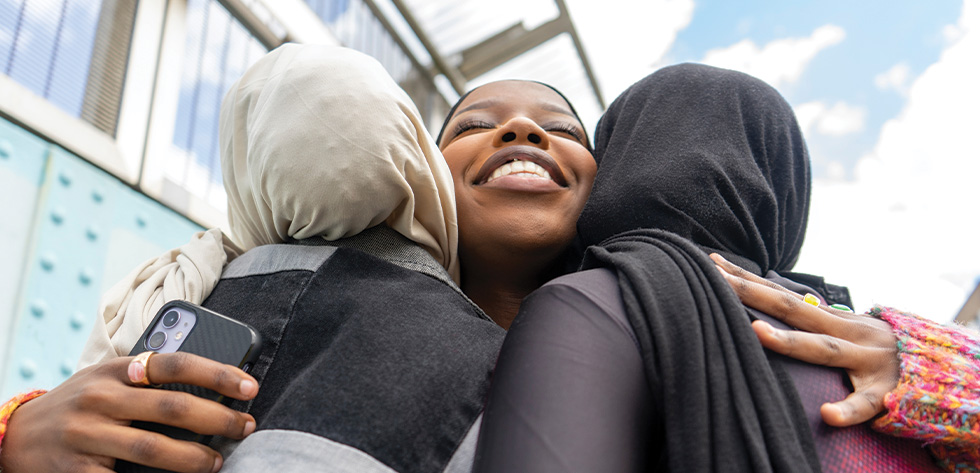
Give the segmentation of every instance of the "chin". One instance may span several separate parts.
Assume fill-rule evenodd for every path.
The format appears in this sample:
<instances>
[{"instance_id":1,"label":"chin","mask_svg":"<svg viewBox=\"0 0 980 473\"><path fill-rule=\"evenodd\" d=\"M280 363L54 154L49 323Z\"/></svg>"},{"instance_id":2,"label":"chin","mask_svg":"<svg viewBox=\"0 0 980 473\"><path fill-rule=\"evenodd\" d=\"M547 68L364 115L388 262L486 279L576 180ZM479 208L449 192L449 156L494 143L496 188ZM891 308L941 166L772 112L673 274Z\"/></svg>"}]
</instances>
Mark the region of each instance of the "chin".
<instances>
[{"instance_id":1,"label":"chin","mask_svg":"<svg viewBox=\"0 0 980 473\"><path fill-rule=\"evenodd\" d=\"M461 244L469 247L480 246L493 247L493 251L535 260L557 258L573 241L575 234L575 223L555 222L553 213L549 219L522 218L512 222L498 222L490 225L491 220L483 220L483 224L470 227L470 231L466 231L461 227L460 238ZM484 243L477 245L468 245L467 243L478 242Z\"/></svg>"}]
</instances>

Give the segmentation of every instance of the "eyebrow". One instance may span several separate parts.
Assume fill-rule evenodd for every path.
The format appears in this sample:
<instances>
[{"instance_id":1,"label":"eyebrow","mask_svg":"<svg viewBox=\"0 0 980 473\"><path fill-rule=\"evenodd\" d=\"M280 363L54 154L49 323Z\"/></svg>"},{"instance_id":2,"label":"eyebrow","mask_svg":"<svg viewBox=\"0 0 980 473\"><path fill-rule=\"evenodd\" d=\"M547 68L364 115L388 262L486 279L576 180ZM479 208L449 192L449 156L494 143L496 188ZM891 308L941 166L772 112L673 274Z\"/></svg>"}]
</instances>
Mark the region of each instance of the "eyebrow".
<instances>
[{"instance_id":1,"label":"eyebrow","mask_svg":"<svg viewBox=\"0 0 980 473\"><path fill-rule=\"evenodd\" d=\"M490 108L491 107L503 103L498 99L494 99L492 98L479 101L461 109L456 112L454 116L458 116L466 112L473 110ZM578 120L575 114L568 109L545 102L541 102L536 105L547 111L563 114Z\"/></svg>"}]
</instances>

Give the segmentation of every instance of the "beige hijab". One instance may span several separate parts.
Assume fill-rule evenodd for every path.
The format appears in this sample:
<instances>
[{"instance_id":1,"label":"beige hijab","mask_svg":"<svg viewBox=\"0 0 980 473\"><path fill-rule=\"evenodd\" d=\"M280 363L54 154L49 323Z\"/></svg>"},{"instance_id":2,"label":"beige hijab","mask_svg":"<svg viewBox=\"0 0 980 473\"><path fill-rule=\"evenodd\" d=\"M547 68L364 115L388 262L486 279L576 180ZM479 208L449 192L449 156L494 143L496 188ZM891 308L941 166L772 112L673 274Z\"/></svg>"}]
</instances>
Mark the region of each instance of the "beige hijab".
<instances>
[{"instance_id":1,"label":"beige hijab","mask_svg":"<svg viewBox=\"0 0 980 473\"><path fill-rule=\"evenodd\" d=\"M79 362L80 367L128 353L164 302L176 299L200 304L215 287L224 266L243 251L261 245L320 236L330 241L351 236L383 222L427 250L458 282L457 231L454 189L449 169L409 97L374 59L352 50L327 46L285 44L258 61L231 88L223 100L220 117L220 151L224 184L228 197L228 216L234 244L216 228L196 234L190 243L143 263L104 295L95 326Z\"/></svg>"}]
</instances>

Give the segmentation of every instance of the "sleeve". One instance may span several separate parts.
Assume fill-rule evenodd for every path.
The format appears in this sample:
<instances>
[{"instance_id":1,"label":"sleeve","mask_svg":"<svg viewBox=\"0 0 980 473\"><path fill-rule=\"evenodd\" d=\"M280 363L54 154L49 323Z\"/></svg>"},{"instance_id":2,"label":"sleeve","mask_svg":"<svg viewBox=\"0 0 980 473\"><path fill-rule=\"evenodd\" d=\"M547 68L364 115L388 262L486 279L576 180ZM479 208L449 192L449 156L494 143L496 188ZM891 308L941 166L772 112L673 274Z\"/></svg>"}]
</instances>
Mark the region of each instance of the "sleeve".
<instances>
[{"instance_id":1,"label":"sleeve","mask_svg":"<svg viewBox=\"0 0 980 473\"><path fill-rule=\"evenodd\" d=\"M499 357L479 438L474 472L534 471L539 472L615 471L646 471L652 454L650 447L656 445L652 403L639 352L625 316L614 275L608 274L612 279L612 308L608 301L598 300L589 293L609 281L600 281L586 289L564 285L546 285L527 298L507 335Z\"/></svg>"},{"instance_id":2,"label":"sleeve","mask_svg":"<svg viewBox=\"0 0 980 473\"><path fill-rule=\"evenodd\" d=\"M886 414L874 421L873 428L882 433L926 441L942 467L952 472L980 472L980 335L961 327L941 325L911 314L885 307L877 306L868 313L890 323L898 339L901 372L898 387L885 396Z\"/></svg>"}]
</instances>

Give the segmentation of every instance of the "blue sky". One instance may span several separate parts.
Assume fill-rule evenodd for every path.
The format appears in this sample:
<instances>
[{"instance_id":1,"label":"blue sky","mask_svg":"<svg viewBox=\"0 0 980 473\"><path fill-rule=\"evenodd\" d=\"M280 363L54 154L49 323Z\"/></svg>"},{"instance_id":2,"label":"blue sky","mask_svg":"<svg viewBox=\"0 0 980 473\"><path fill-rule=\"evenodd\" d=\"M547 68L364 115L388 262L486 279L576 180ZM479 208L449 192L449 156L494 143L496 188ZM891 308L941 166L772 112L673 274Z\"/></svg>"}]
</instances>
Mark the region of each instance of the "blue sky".
<instances>
[{"instance_id":1,"label":"blue sky","mask_svg":"<svg viewBox=\"0 0 980 473\"><path fill-rule=\"evenodd\" d=\"M864 310L875 302L902 308L942 321L952 319L980 280L980 221L977 195L980 155L973 138L980 130L980 22L980 0L939 0L931 2L841 1L604 0L566 0L609 101L623 89L659 67L680 62L701 62L754 74L775 86L795 109L811 152L814 180L809 227L797 270L826 276L829 281L850 286L857 308Z\"/></svg>"},{"instance_id":2,"label":"blue sky","mask_svg":"<svg viewBox=\"0 0 980 473\"><path fill-rule=\"evenodd\" d=\"M934 2L854 1L832 0L816 2L754 0L737 2L705 1L696 3L690 25L681 31L662 62L669 63L701 60L710 50L747 40L762 45L785 38L805 37L821 26L832 25L842 28L846 35L841 41L820 51L807 66L805 72L797 82L778 84L780 90L793 105L814 101L844 102L866 110L863 132L837 136L813 135L808 143L815 156L814 171L817 176L827 175L826 164L817 159L832 155L849 171L859 158L874 146L881 126L900 112L905 100L896 90L883 90L875 86L875 78L898 64L907 64L910 77L917 75L938 59L944 45L943 29L958 18L962 5L960 1L940 0Z\"/></svg>"}]
</instances>

